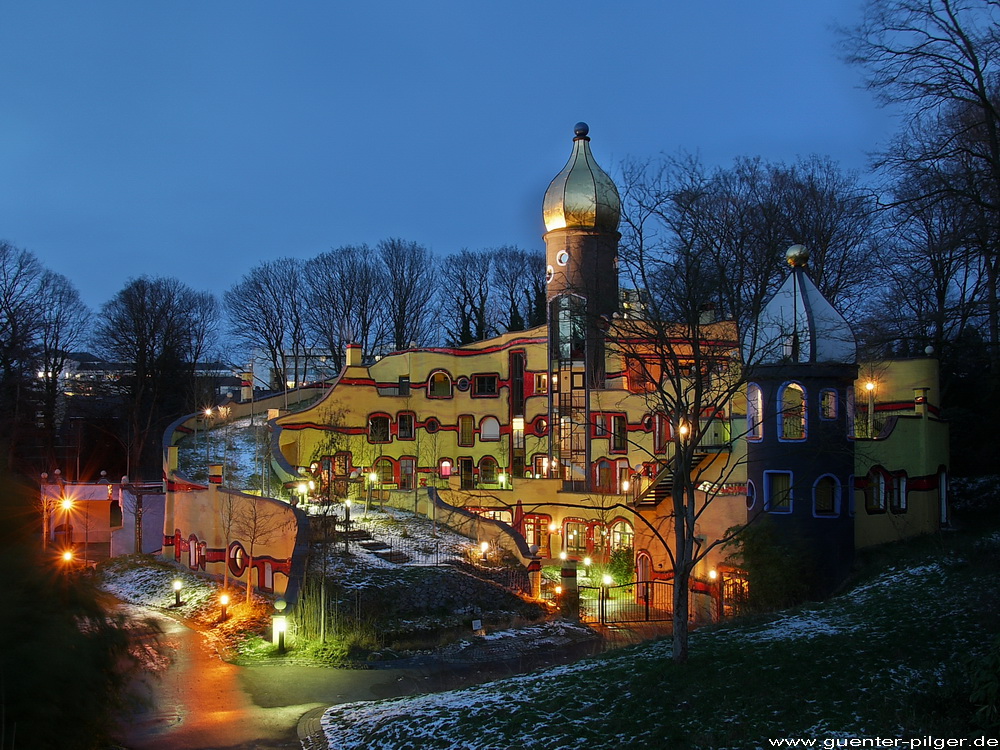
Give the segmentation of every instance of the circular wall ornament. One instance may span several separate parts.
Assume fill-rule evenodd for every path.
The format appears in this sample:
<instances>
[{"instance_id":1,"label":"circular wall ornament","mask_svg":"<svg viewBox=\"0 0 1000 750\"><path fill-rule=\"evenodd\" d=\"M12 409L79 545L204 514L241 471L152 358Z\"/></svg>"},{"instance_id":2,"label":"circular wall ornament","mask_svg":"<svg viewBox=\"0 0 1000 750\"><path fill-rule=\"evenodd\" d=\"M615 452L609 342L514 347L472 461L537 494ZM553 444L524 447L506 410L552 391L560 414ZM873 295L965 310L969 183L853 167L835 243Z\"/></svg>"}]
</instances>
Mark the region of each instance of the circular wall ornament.
<instances>
[{"instance_id":1,"label":"circular wall ornament","mask_svg":"<svg viewBox=\"0 0 1000 750\"><path fill-rule=\"evenodd\" d=\"M546 269L546 274L545 279L547 284L551 282L554 276L554 269L550 264Z\"/></svg>"},{"instance_id":2,"label":"circular wall ornament","mask_svg":"<svg viewBox=\"0 0 1000 750\"><path fill-rule=\"evenodd\" d=\"M559 252L556 257L557 264L561 266L566 266L568 263L570 257L568 252L564 250Z\"/></svg>"},{"instance_id":3,"label":"circular wall ornament","mask_svg":"<svg viewBox=\"0 0 1000 750\"><path fill-rule=\"evenodd\" d=\"M440 428L440 423L435 417L431 417L426 420L424 427L426 432L432 434L437 432Z\"/></svg>"},{"instance_id":4,"label":"circular wall ornament","mask_svg":"<svg viewBox=\"0 0 1000 750\"><path fill-rule=\"evenodd\" d=\"M548 428L547 419L541 418L536 421L534 427L534 431L536 435L543 436L547 433Z\"/></svg>"},{"instance_id":5,"label":"circular wall ornament","mask_svg":"<svg viewBox=\"0 0 1000 750\"><path fill-rule=\"evenodd\" d=\"M456 382L456 386L457 390L464 392L469 390L470 384L468 377L463 376L458 378Z\"/></svg>"}]
</instances>

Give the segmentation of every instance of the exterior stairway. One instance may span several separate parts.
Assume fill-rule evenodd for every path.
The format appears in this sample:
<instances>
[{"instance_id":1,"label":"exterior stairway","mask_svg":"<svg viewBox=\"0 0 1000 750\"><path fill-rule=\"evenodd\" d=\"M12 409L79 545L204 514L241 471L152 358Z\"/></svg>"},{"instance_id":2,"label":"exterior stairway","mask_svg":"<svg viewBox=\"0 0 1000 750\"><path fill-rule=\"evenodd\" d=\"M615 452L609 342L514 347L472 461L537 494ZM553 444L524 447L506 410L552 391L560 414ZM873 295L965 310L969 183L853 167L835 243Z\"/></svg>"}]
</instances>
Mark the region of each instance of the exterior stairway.
<instances>
[{"instance_id":1,"label":"exterior stairway","mask_svg":"<svg viewBox=\"0 0 1000 750\"><path fill-rule=\"evenodd\" d=\"M663 461L659 470L648 487L635 498L633 506L638 509L646 509L653 508L670 499L672 495L674 467L677 457L675 456L670 459ZM695 470L710 453L709 450L698 449L692 453L690 463L687 468L689 473Z\"/></svg>"}]
</instances>

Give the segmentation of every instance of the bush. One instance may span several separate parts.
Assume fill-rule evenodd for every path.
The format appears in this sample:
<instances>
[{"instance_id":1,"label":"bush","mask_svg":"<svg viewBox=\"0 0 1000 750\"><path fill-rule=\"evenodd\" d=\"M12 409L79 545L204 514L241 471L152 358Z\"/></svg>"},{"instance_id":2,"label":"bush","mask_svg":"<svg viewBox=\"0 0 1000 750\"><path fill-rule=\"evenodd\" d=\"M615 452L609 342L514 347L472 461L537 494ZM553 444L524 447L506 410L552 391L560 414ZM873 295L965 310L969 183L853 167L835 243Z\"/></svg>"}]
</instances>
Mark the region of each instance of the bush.
<instances>
[{"instance_id":1,"label":"bush","mask_svg":"<svg viewBox=\"0 0 1000 750\"><path fill-rule=\"evenodd\" d=\"M623 585L633 582L635 575L635 570L634 553L632 547L615 549L611 554L608 569L615 583L619 585Z\"/></svg>"},{"instance_id":2,"label":"bush","mask_svg":"<svg viewBox=\"0 0 1000 750\"><path fill-rule=\"evenodd\" d=\"M977 719L984 727L991 728L1000 727L1000 637L993 643L983 658L975 660L970 664L970 676L972 687L970 699L977 708L975 715Z\"/></svg>"},{"instance_id":3,"label":"bush","mask_svg":"<svg viewBox=\"0 0 1000 750\"><path fill-rule=\"evenodd\" d=\"M746 599L735 603L739 614L771 612L801 603L807 597L810 566L808 556L802 551L791 547L781 541L772 524L765 518L748 525L726 547L733 549L726 561L747 571L748 589Z\"/></svg>"}]
</instances>

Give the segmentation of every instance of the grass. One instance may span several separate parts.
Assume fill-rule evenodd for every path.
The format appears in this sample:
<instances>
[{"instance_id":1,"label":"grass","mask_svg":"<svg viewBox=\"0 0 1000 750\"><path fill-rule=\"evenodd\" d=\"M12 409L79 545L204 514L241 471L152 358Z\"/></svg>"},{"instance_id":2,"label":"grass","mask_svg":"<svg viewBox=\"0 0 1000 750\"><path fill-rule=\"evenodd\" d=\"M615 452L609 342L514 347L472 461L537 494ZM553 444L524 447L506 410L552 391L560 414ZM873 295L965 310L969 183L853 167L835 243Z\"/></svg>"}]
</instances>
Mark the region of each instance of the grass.
<instances>
[{"instance_id":1,"label":"grass","mask_svg":"<svg viewBox=\"0 0 1000 750\"><path fill-rule=\"evenodd\" d=\"M1000 628L996 612L1000 610L1000 532L950 532L866 553L856 578L844 592L826 602L727 623L693 633L689 662L673 664L669 641L659 641L556 670L442 695L333 707L324 721L331 747L403 748L636 747L699 748L768 747L767 738L941 737L952 738L994 736L994 730L977 722L970 671L982 663Z\"/></svg>"}]
</instances>

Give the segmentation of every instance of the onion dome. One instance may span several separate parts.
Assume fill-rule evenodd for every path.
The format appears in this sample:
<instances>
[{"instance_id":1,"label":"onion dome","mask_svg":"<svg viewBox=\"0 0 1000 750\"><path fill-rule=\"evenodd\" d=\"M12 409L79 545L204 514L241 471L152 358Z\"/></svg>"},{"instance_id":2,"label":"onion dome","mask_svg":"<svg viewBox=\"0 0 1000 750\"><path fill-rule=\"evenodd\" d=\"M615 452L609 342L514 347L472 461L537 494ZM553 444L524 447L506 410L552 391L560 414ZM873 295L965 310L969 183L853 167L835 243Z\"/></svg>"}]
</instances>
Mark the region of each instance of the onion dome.
<instances>
[{"instance_id":1,"label":"onion dome","mask_svg":"<svg viewBox=\"0 0 1000 750\"><path fill-rule=\"evenodd\" d=\"M567 163L560 173L551 181L543 201L543 220L547 231L565 228L592 229L605 232L617 232L620 216L620 198L614 182L597 164L590 149L589 128L585 122L576 123L573 150Z\"/></svg>"},{"instance_id":2,"label":"onion dome","mask_svg":"<svg viewBox=\"0 0 1000 750\"><path fill-rule=\"evenodd\" d=\"M793 245L785 254L792 271L764 308L758 320L757 340L747 353L749 359L761 364L782 363L855 363L857 358L857 347L853 331L847 321L820 292L806 271L809 254L803 245Z\"/></svg>"}]
</instances>

